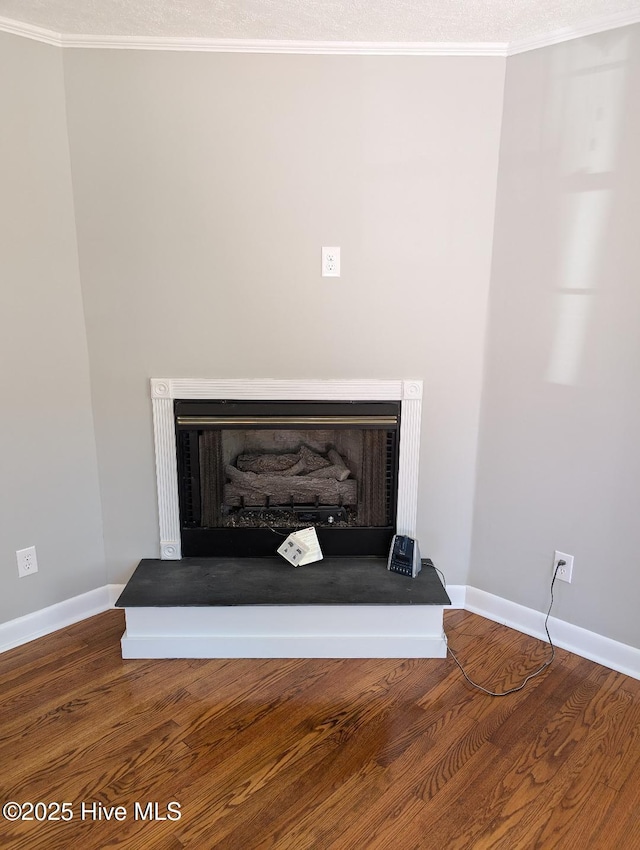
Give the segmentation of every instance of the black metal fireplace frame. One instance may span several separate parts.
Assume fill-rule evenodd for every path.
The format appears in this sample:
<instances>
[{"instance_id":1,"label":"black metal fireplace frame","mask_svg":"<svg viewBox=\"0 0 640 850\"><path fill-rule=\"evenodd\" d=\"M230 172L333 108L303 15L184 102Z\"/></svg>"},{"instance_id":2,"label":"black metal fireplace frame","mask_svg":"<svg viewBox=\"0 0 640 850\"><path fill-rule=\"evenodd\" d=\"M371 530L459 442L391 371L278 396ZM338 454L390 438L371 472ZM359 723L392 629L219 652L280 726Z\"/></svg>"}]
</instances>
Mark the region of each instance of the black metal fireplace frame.
<instances>
[{"instance_id":1,"label":"black metal fireplace frame","mask_svg":"<svg viewBox=\"0 0 640 850\"><path fill-rule=\"evenodd\" d=\"M205 420L258 418L276 415L280 417L324 417L345 418L345 424L331 424L332 429L353 428L349 421L359 417L367 421L366 428L379 428L394 433L391 497L388 514L390 521L388 525L371 527L330 528L318 526L317 532L321 548L326 556L386 555L396 528L398 470L401 405L399 401L301 401L193 400L175 399L174 404L174 419L178 452L178 489L182 550L183 556L194 557L214 556L235 557L253 557L273 554L281 539L294 529L275 526L271 528L211 528L191 527L184 522L186 507L200 488L192 482L196 471L187 467L181 450L180 432L195 430L193 422L198 421L198 429L237 427L233 425L209 425ZM274 428L270 423L254 423L251 428ZM309 430L327 426L320 424L304 426Z\"/></svg>"}]
</instances>

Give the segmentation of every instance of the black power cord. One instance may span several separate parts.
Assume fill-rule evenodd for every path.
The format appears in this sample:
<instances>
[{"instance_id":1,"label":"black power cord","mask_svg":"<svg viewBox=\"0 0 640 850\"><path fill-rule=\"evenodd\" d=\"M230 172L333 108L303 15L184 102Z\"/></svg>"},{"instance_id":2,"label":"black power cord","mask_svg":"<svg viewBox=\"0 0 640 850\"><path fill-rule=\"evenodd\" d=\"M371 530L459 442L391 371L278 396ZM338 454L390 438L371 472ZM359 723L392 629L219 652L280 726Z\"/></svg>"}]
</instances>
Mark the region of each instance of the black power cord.
<instances>
[{"instance_id":1,"label":"black power cord","mask_svg":"<svg viewBox=\"0 0 640 850\"><path fill-rule=\"evenodd\" d=\"M509 695L522 690L530 680L538 676L551 665L555 657L555 649L548 628L548 622L554 601L553 590L559 568L567 563L563 560L559 560L555 569L550 588L550 604L545 618L544 625L551 651L551 655L549 659L542 664L539 669L528 675L519 686L500 692L492 691L475 682L469 677L456 655L450 647L447 636L445 631L445 638L448 651L459 668L467 682L475 688L492 697L500 697ZM446 588L446 581L442 572L437 570L442 576Z\"/></svg>"}]
</instances>

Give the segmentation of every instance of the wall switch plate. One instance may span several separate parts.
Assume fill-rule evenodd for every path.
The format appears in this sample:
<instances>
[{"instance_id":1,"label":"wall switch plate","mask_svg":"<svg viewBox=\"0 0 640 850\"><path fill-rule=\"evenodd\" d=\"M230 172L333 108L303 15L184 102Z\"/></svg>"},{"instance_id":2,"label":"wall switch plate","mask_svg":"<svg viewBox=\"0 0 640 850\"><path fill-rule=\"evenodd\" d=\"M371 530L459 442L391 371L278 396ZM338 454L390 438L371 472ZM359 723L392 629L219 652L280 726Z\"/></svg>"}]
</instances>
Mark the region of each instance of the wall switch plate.
<instances>
[{"instance_id":1,"label":"wall switch plate","mask_svg":"<svg viewBox=\"0 0 640 850\"><path fill-rule=\"evenodd\" d=\"M572 576L574 556L560 552L556 550L554 556L553 572L554 576L559 561L565 561L566 563L558 568L557 575L557 579L569 583L572 581Z\"/></svg>"},{"instance_id":2,"label":"wall switch plate","mask_svg":"<svg viewBox=\"0 0 640 850\"><path fill-rule=\"evenodd\" d=\"M16 551L18 570L19 577L24 577L38 572L38 567L37 563L36 550L35 546L34 546Z\"/></svg>"},{"instance_id":3,"label":"wall switch plate","mask_svg":"<svg viewBox=\"0 0 640 850\"><path fill-rule=\"evenodd\" d=\"M322 247L322 277L340 277L340 247Z\"/></svg>"}]
</instances>

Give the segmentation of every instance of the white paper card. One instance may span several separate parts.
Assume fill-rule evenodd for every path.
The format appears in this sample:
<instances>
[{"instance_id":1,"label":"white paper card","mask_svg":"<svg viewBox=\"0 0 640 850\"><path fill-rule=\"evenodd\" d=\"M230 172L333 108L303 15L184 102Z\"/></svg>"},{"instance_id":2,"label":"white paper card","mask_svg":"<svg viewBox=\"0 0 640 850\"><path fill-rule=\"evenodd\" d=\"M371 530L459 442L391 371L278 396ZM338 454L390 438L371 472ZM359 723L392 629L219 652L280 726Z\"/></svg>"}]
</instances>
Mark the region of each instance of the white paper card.
<instances>
[{"instance_id":1,"label":"white paper card","mask_svg":"<svg viewBox=\"0 0 640 850\"><path fill-rule=\"evenodd\" d=\"M295 539L293 534L288 536L282 544L276 551L294 566L298 566L308 554L308 547L301 542Z\"/></svg>"},{"instance_id":2,"label":"white paper card","mask_svg":"<svg viewBox=\"0 0 640 850\"><path fill-rule=\"evenodd\" d=\"M308 550L306 554L298 561L297 565L303 565L315 562L323 559L323 554L318 539L315 527L310 527L295 532L290 535L295 541Z\"/></svg>"}]
</instances>

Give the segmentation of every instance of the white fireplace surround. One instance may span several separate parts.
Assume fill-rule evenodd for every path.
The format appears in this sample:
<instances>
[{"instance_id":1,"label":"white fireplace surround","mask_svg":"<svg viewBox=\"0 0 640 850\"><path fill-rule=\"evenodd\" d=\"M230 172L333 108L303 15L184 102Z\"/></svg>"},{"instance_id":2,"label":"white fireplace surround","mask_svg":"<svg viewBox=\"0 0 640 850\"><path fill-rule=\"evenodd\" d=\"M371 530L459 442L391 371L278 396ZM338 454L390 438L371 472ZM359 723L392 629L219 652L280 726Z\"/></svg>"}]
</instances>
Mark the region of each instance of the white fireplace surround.
<instances>
[{"instance_id":1,"label":"white fireplace surround","mask_svg":"<svg viewBox=\"0 0 640 850\"><path fill-rule=\"evenodd\" d=\"M174 399L298 401L401 401L401 409L396 527L398 533L416 537L416 528L421 412L423 385L421 380L407 379L389 380L353 379L315 380L167 378L152 378L151 383L159 517L160 558L164 560L181 560L181 550L174 409Z\"/></svg>"}]
</instances>

